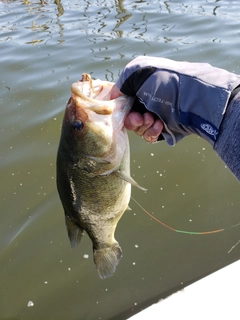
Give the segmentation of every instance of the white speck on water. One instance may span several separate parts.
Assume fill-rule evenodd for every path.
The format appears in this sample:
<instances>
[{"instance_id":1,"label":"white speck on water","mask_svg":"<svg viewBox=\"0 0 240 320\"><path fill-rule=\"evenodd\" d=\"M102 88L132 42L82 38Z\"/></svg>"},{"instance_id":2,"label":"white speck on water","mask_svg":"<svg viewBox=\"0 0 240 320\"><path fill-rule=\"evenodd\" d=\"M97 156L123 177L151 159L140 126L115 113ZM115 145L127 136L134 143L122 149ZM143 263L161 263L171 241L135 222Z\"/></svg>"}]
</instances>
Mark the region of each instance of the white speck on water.
<instances>
[{"instance_id":1,"label":"white speck on water","mask_svg":"<svg viewBox=\"0 0 240 320\"><path fill-rule=\"evenodd\" d=\"M107 287L105 290L106 291L108 291Z\"/></svg>"},{"instance_id":2,"label":"white speck on water","mask_svg":"<svg viewBox=\"0 0 240 320\"><path fill-rule=\"evenodd\" d=\"M154 156L154 153L151 153L151 156Z\"/></svg>"},{"instance_id":3,"label":"white speck on water","mask_svg":"<svg viewBox=\"0 0 240 320\"><path fill-rule=\"evenodd\" d=\"M161 186L160 190L162 191L163 189Z\"/></svg>"},{"instance_id":4,"label":"white speck on water","mask_svg":"<svg viewBox=\"0 0 240 320\"><path fill-rule=\"evenodd\" d=\"M71 268L69 266L68 271L71 271Z\"/></svg>"},{"instance_id":5,"label":"white speck on water","mask_svg":"<svg viewBox=\"0 0 240 320\"><path fill-rule=\"evenodd\" d=\"M46 281L44 281L44 284L48 284L48 282Z\"/></svg>"},{"instance_id":6,"label":"white speck on water","mask_svg":"<svg viewBox=\"0 0 240 320\"><path fill-rule=\"evenodd\" d=\"M160 174L158 175L162 177L164 175Z\"/></svg>"},{"instance_id":7,"label":"white speck on water","mask_svg":"<svg viewBox=\"0 0 240 320\"><path fill-rule=\"evenodd\" d=\"M192 222L192 219L189 219L189 222Z\"/></svg>"},{"instance_id":8,"label":"white speck on water","mask_svg":"<svg viewBox=\"0 0 240 320\"><path fill-rule=\"evenodd\" d=\"M182 193L183 197L185 194L186 193Z\"/></svg>"},{"instance_id":9,"label":"white speck on water","mask_svg":"<svg viewBox=\"0 0 240 320\"><path fill-rule=\"evenodd\" d=\"M135 247L136 248L140 247L136 244Z\"/></svg>"},{"instance_id":10,"label":"white speck on water","mask_svg":"<svg viewBox=\"0 0 240 320\"><path fill-rule=\"evenodd\" d=\"M136 265L135 261L134 263L133 261L133 265Z\"/></svg>"},{"instance_id":11,"label":"white speck on water","mask_svg":"<svg viewBox=\"0 0 240 320\"><path fill-rule=\"evenodd\" d=\"M141 166L138 166L138 168L141 168Z\"/></svg>"},{"instance_id":12,"label":"white speck on water","mask_svg":"<svg viewBox=\"0 0 240 320\"><path fill-rule=\"evenodd\" d=\"M87 258L88 260L89 256L88 254L84 254L83 256L86 260Z\"/></svg>"},{"instance_id":13,"label":"white speck on water","mask_svg":"<svg viewBox=\"0 0 240 320\"><path fill-rule=\"evenodd\" d=\"M27 307L33 307L34 305L35 304L31 301L29 301L27 305Z\"/></svg>"},{"instance_id":14,"label":"white speck on water","mask_svg":"<svg viewBox=\"0 0 240 320\"><path fill-rule=\"evenodd\" d=\"M164 204L162 207L163 208L165 208Z\"/></svg>"},{"instance_id":15,"label":"white speck on water","mask_svg":"<svg viewBox=\"0 0 240 320\"><path fill-rule=\"evenodd\" d=\"M136 306L137 304L135 301L134 305Z\"/></svg>"}]
</instances>

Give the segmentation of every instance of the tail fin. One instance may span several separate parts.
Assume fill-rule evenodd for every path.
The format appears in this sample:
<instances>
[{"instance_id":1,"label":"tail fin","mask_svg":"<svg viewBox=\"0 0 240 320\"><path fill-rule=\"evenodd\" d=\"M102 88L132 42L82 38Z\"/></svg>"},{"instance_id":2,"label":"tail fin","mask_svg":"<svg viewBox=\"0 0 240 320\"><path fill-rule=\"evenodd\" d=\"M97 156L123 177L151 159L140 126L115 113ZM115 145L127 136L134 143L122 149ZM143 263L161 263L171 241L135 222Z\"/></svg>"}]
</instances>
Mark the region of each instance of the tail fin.
<instances>
[{"instance_id":1,"label":"tail fin","mask_svg":"<svg viewBox=\"0 0 240 320\"><path fill-rule=\"evenodd\" d=\"M114 244L108 247L103 248L96 250L94 250L94 262L96 266L100 278L104 279L109 277L113 275L120 260L122 256L122 250L118 243L114 243Z\"/></svg>"}]
</instances>

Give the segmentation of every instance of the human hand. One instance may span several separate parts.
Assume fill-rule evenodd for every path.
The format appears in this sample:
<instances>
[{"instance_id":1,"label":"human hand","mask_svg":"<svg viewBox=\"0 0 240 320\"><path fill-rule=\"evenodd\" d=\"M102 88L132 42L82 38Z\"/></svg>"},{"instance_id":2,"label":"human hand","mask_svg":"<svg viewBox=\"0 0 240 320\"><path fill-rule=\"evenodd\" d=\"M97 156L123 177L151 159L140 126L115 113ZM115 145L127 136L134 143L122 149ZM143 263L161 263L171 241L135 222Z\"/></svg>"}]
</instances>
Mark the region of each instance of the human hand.
<instances>
[{"instance_id":1,"label":"human hand","mask_svg":"<svg viewBox=\"0 0 240 320\"><path fill-rule=\"evenodd\" d=\"M125 127L129 130L133 131L137 134L143 137L147 142L151 142L152 143L156 142L164 127L163 122L159 119L155 120L153 115L149 112L144 113L143 115L135 111L131 111L127 116L124 123Z\"/></svg>"},{"instance_id":2,"label":"human hand","mask_svg":"<svg viewBox=\"0 0 240 320\"><path fill-rule=\"evenodd\" d=\"M164 126L163 122L159 119L154 119L154 117L151 112L146 112L142 114L138 112L134 111L131 111L127 116L124 123L125 127L129 130L133 131L137 134L141 136L148 142L156 142L164 127ZM124 94L118 89L116 85L114 85L110 91L110 99L114 99Z\"/></svg>"}]
</instances>

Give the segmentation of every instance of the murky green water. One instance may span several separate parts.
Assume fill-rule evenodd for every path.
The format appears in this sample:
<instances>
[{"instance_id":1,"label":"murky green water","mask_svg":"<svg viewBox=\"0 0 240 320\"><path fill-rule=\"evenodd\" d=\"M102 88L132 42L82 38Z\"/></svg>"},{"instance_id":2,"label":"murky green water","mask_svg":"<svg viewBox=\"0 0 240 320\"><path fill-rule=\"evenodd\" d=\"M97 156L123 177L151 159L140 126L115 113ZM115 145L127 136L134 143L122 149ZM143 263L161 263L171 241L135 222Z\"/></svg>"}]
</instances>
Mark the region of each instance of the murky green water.
<instances>
[{"instance_id":1,"label":"murky green water","mask_svg":"<svg viewBox=\"0 0 240 320\"><path fill-rule=\"evenodd\" d=\"M86 235L78 248L71 251L65 228L63 212L56 189L55 161L63 112L70 93L70 85L78 79L82 72L92 73L93 77L116 81L122 69L128 61L140 54L157 55L174 59L207 62L240 74L239 50L240 44L240 6L238 1L182 1L116 1L111 0L85 1L81 0L65 1L13 1L1 0L0 5L0 33L1 71L0 75L1 137L0 168L1 172L0 277L0 319L48 320L113 319L126 319L151 303L185 285L240 258L240 246L227 253L240 239L240 228L231 228L221 233L201 236L185 235L168 230L150 218L132 201L130 205L133 211L125 213L118 226L116 236L123 249L123 257L114 276L102 281L98 276L92 260L91 242ZM139 183L148 189L147 193L133 189L132 196L143 206L161 220L177 229L201 231L224 228L240 222L239 184L206 142L194 136L186 139L172 149L163 143L150 145L130 132L132 174Z\"/></svg>"}]
</instances>

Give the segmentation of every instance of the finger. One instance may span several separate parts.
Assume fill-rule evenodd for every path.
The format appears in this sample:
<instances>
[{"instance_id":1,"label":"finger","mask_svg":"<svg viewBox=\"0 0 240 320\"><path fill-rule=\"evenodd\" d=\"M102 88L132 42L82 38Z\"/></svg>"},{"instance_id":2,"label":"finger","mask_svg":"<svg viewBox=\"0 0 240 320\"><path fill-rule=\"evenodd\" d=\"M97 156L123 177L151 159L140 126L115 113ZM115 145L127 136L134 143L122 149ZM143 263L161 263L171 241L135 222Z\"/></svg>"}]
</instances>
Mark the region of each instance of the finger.
<instances>
[{"instance_id":1,"label":"finger","mask_svg":"<svg viewBox=\"0 0 240 320\"><path fill-rule=\"evenodd\" d=\"M124 94L117 88L116 84L114 84L109 93L110 95L110 100L115 99L120 96Z\"/></svg>"},{"instance_id":2,"label":"finger","mask_svg":"<svg viewBox=\"0 0 240 320\"><path fill-rule=\"evenodd\" d=\"M133 130L135 131L138 127L142 126L144 121L143 122L143 117L140 113L136 112L133 111L128 114L124 122L125 127L129 130Z\"/></svg>"},{"instance_id":3,"label":"finger","mask_svg":"<svg viewBox=\"0 0 240 320\"><path fill-rule=\"evenodd\" d=\"M156 142L164 127L164 126L163 122L159 119L158 118L150 128L146 130L143 136L146 141L151 142Z\"/></svg>"},{"instance_id":4,"label":"finger","mask_svg":"<svg viewBox=\"0 0 240 320\"><path fill-rule=\"evenodd\" d=\"M150 128L154 123L154 118L152 114L148 112L143 114L143 124L135 129L135 133L141 136L146 132L146 130Z\"/></svg>"}]
</instances>

